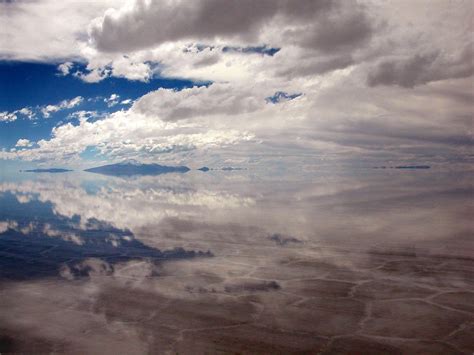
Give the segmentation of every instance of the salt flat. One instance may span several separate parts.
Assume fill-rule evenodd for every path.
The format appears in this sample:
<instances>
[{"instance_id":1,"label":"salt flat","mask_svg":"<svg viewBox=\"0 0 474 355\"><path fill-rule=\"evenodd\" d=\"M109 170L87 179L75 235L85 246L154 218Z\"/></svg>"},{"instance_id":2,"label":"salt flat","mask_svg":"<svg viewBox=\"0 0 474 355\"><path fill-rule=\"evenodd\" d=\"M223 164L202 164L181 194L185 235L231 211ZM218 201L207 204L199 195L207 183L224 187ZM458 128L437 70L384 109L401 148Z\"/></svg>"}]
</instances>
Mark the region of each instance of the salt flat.
<instances>
[{"instance_id":1,"label":"salt flat","mask_svg":"<svg viewBox=\"0 0 474 355\"><path fill-rule=\"evenodd\" d=\"M0 256L0 352L129 353L188 353L469 354L474 350L472 335L474 324L474 270L472 230L472 186L467 174L458 171L455 187L450 172L428 171L405 171L389 174L384 171L343 171L317 174L303 179L251 177L246 172L174 175L130 179L72 174L4 180L0 185Z\"/></svg>"}]
</instances>

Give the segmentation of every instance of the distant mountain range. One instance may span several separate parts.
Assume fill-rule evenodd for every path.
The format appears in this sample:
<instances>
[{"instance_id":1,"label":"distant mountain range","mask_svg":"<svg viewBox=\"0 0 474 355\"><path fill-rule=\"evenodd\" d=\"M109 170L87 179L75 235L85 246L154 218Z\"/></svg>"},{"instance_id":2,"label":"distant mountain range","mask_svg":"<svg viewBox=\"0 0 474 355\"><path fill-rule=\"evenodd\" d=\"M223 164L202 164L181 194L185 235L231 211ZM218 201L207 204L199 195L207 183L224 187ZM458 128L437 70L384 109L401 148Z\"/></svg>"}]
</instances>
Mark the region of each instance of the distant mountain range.
<instances>
[{"instance_id":1,"label":"distant mountain range","mask_svg":"<svg viewBox=\"0 0 474 355\"><path fill-rule=\"evenodd\" d=\"M60 168L48 168L44 169L39 169L21 170L25 172L42 173L58 173L69 172L73 170L64 169Z\"/></svg>"},{"instance_id":2,"label":"distant mountain range","mask_svg":"<svg viewBox=\"0 0 474 355\"><path fill-rule=\"evenodd\" d=\"M87 169L84 171L95 173L114 176L121 176L144 175L156 175L170 173L187 173L190 169L185 166L167 166L156 164L144 164L133 160L131 161L126 161L121 163L106 165L98 167Z\"/></svg>"}]
</instances>

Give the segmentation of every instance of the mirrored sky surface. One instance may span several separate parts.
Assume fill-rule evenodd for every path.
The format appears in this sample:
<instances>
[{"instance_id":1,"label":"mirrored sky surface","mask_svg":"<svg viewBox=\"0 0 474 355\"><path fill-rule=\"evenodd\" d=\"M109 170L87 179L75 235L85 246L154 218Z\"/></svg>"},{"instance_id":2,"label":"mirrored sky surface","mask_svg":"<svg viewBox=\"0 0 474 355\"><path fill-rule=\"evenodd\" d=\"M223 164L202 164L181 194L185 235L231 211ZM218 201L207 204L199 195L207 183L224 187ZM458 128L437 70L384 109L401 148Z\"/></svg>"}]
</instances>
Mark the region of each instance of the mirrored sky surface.
<instances>
[{"instance_id":1,"label":"mirrored sky surface","mask_svg":"<svg viewBox=\"0 0 474 355\"><path fill-rule=\"evenodd\" d=\"M129 353L251 352L267 353L300 351L334 353L363 349L378 353L413 353L419 350L447 354L469 353L473 351L472 335L474 316L474 268L472 231L473 189L470 172L423 169L326 168L300 174L272 175L257 171L195 171L149 176L116 177L77 171L53 174L20 172L3 176L0 185L0 348L2 352Z\"/></svg>"}]
</instances>

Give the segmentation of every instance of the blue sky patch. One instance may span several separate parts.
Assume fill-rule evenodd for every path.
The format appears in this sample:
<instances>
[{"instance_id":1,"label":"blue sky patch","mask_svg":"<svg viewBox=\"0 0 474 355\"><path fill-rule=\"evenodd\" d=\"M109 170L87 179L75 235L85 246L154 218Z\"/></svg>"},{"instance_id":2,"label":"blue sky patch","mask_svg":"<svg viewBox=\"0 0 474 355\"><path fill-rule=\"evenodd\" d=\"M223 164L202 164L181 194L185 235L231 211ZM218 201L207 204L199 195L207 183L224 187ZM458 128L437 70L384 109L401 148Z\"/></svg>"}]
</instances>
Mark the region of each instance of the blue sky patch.
<instances>
[{"instance_id":1,"label":"blue sky patch","mask_svg":"<svg viewBox=\"0 0 474 355\"><path fill-rule=\"evenodd\" d=\"M77 124L82 116L90 121L99 119L113 112L130 107L133 101L151 91L161 88L166 88L178 90L195 86L208 85L187 80L153 77L148 82L132 81L122 78L108 77L97 83L87 83L72 75L61 75L56 64L51 64L23 62L0 61L0 113L13 114L17 117L8 122L0 120L0 149L10 149L14 147L19 138L24 138L34 141L50 138L52 129L57 126L69 122ZM75 70L85 71L85 65L81 63L73 63L71 67Z\"/></svg>"},{"instance_id":2,"label":"blue sky patch","mask_svg":"<svg viewBox=\"0 0 474 355\"><path fill-rule=\"evenodd\" d=\"M260 54L265 55L272 56L279 52L280 48L269 47L266 45L262 45L264 46L252 46L244 47L230 46L226 46L222 48L222 52L226 53L227 52L233 52L247 54Z\"/></svg>"},{"instance_id":3,"label":"blue sky patch","mask_svg":"<svg viewBox=\"0 0 474 355\"><path fill-rule=\"evenodd\" d=\"M290 94L282 91L278 91L273 95L266 98L267 103L271 103L275 104L280 102L292 100L302 95L302 93L298 93Z\"/></svg>"}]
</instances>

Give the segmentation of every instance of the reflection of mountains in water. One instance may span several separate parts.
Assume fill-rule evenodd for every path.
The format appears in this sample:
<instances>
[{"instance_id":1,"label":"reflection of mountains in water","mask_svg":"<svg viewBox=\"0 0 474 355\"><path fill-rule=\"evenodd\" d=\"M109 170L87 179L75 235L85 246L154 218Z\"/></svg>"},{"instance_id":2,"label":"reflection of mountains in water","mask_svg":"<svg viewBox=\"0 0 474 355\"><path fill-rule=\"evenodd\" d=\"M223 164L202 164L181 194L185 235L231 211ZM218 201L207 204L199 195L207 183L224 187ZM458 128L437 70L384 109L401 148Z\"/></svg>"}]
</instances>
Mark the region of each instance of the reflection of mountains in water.
<instances>
[{"instance_id":1,"label":"reflection of mountains in water","mask_svg":"<svg viewBox=\"0 0 474 355\"><path fill-rule=\"evenodd\" d=\"M66 267L71 270L78 270L76 266L89 259L94 258L113 270L113 265L117 263L137 259L145 259L154 261L200 257L210 257L213 253L176 248L167 250L161 250L150 247L137 240L130 231L118 229L100 221L90 220L81 228L77 226L77 220L55 215L52 210L51 205L37 201L33 201L20 205L13 195L5 194L0 200L0 214L6 215L3 210L9 208L12 212L22 208L26 216L31 216L40 208L42 212L35 221L18 219L9 221L8 226L0 235L0 279L26 279L44 277L57 276L62 268ZM88 271L81 269L78 276L86 276Z\"/></svg>"},{"instance_id":2,"label":"reflection of mountains in water","mask_svg":"<svg viewBox=\"0 0 474 355\"><path fill-rule=\"evenodd\" d=\"M403 165L401 166L377 166L372 168L377 169L406 169L410 170L423 169L429 169L432 167L428 165Z\"/></svg>"},{"instance_id":3,"label":"reflection of mountains in water","mask_svg":"<svg viewBox=\"0 0 474 355\"><path fill-rule=\"evenodd\" d=\"M24 172L41 173L61 173L68 172L72 171L72 170L60 168L42 168L38 169L35 169L23 170Z\"/></svg>"},{"instance_id":4,"label":"reflection of mountains in water","mask_svg":"<svg viewBox=\"0 0 474 355\"><path fill-rule=\"evenodd\" d=\"M168 166L156 164L143 164L139 162L135 161L126 161L121 163L106 165L98 167L87 169L84 171L95 173L114 176L122 176L145 175L157 175L169 173L187 173L190 169L185 166Z\"/></svg>"}]
</instances>

